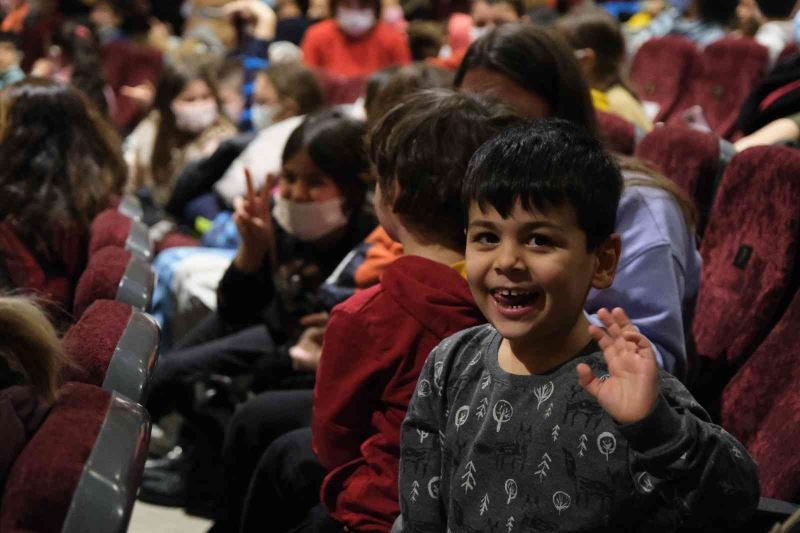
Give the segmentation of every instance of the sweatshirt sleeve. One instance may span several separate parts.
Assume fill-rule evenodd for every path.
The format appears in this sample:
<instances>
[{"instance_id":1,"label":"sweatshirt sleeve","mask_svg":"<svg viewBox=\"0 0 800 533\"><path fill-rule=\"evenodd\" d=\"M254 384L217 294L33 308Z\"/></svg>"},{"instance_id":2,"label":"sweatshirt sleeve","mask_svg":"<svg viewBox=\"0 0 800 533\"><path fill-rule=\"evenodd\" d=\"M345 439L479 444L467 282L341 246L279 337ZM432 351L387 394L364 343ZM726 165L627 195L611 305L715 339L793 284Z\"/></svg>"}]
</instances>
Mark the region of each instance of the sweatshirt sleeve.
<instances>
[{"instance_id":1,"label":"sweatshirt sleeve","mask_svg":"<svg viewBox=\"0 0 800 533\"><path fill-rule=\"evenodd\" d=\"M261 320L264 309L271 302L275 292L271 277L271 273L268 267L253 273L246 273L237 268L234 263L230 264L219 284L217 292L218 312L223 321L233 324L250 324Z\"/></svg>"},{"instance_id":2,"label":"sweatshirt sleeve","mask_svg":"<svg viewBox=\"0 0 800 533\"><path fill-rule=\"evenodd\" d=\"M722 428L711 423L708 415L678 380L662 373L662 391L655 408L646 418L636 423L619 426L619 430L628 441L631 457L631 470L637 490L644 493L658 491L662 503L657 508L654 520L700 530L730 530L743 525L756 509L759 498L759 487L757 467L743 446Z\"/></svg>"},{"instance_id":3,"label":"sweatshirt sleeve","mask_svg":"<svg viewBox=\"0 0 800 533\"><path fill-rule=\"evenodd\" d=\"M318 35L320 29L313 26L307 30L301 43L301 48L303 55L303 61L308 67L315 68L325 68L320 48L321 44Z\"/></svg>"},{"instance_id":4,"label":"sweatshirt sleeve","mask_svg":"<svg viewBox=\"0 0 800 533\"><path fill-rule=\"evenodd\" d=\"M359 456L361 445L369 434L369 421L375 406L373 399L383 392L383 388L375 383L377 378L374 365L370 365L371 354L362 352L372 345L368 329L357 313L350 313L336 307L329 320L325 335L324 346L316 378L312 424L313 448L321 464L329 471Z\"/></svg>"},{"instance_id":5,"label":"sweatshirt sleeve","mask_svg":"<svg viewBox=\"0 0 800 533\"><path fill-rule=\"evenodd\" d=\"M401 454L399 474L400 507L405 531L447 531L447 517L441 497L441 490L429 490L430 485L439 486L442 467L442 443L446 421L445 412L445 402L441 395L441 389L435 386L438 347L432 351L423 368L401 429Z\"/></svg>"}]
</instances>

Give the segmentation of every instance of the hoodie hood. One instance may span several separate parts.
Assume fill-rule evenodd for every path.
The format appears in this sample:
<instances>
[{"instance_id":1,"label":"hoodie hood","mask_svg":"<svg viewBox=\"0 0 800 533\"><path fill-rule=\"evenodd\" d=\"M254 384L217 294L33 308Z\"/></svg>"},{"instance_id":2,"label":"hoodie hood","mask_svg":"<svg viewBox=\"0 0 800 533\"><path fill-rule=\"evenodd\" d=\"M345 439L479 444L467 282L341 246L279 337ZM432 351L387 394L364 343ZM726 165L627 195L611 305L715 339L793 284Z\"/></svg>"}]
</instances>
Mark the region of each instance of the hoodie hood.
<instances>
[{"instance_id":1,"label":"hoodie hood","mask_svg":"<svg viewBox=\"0 0 800 533\"><path fill-rule=\"evenodd\" d=\"M383 274L381 284L395 302L409 314L415 317L437 337L444 338L464 329L486 322L475 303L466 280L452 267L418 256L403 256L392 263Z\"/></svg>"}]
</instances>

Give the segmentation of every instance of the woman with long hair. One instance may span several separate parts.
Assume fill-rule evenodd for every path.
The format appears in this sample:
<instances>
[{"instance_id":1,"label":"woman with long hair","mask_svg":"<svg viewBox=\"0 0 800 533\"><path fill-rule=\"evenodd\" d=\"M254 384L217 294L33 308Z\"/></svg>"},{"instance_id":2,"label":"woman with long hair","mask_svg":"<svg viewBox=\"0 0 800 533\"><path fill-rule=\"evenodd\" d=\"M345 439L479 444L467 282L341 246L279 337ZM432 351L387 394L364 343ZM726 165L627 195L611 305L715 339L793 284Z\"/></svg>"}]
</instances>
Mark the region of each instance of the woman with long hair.
<instances>
[{"instance_id":1,"label":"woman with long hair","mask_svg":"<svg viewBox=\"0 0 800 533\"><path fill-rule=\"evenodd\" d=\"M89 226L95 215L110 205L113 195L120 193L126 177L126 168L121 155L119 137L82 93L73 88L46 79L28 78L9 87L0 104L0 258L0 279L7 278L3 285L42 292L57 303L70 307L72 290L85 264ZM23 257L32 256L45 275L34 275ZM64 279L67 285L49 285L48 280Z\"/></svg>"}]
</instances>

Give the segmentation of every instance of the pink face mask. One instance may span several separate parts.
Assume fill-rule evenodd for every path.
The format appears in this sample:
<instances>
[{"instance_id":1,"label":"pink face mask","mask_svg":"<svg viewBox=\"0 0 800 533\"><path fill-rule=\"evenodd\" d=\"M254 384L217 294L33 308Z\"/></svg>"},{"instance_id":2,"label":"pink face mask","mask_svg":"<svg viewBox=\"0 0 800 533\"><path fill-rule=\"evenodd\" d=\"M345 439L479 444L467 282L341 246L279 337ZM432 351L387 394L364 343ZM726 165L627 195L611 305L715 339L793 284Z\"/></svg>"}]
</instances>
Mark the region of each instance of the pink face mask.
<instances>
[{"instance_id":1,"label":"pink face mask","mask_svg":"<svg viewBox=\"0 0 800 533\"><path fill-rule=\"evenodd\" d=\"M193 102L173 102L171 108L176 120L176 124L179 129L188 133L199 134L210 126L217 120L219 111L216 101L212 99L206 99Z\"/></svg>"},{"instance_id":2,"label":"pink face mask","mask_svg":"<svg viewBox=\"0 0 800 533\"><path fill-rule=\"evenodd\" d=\"M355 9L342 6L338 6L336 13L336 21L341 30L350 37L357 38L362 36L368 32L376 23L376 19L374 11L370 8L362 9Z\"/></svg>"}]
</instances>

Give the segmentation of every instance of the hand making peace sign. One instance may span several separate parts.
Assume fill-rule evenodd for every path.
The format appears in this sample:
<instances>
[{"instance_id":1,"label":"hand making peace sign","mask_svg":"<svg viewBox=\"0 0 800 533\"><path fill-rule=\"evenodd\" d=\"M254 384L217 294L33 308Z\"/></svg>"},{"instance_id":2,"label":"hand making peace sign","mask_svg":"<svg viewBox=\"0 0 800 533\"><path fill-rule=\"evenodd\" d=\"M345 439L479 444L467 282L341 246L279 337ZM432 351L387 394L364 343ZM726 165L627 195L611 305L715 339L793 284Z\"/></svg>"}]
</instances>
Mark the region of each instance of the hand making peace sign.
<instances>
[{"instance_id":1,"label":"hand making peace sign","mask_svg":"<svg viewBox=\"0 0 800 533\"><path fill-rule=\"evenodd\" d=\"M272 254L275 246L271 215L270 192L275 186L278 178L272 174L268 174L266 181L259 194L256 194L249 168L244 169L247 187L247 197L237 197L234 203L234 220L241 238L241 245L235 261L237 267L246 272L253 272L260 269L267 254Z\"/></svg>"}]
</instances>

